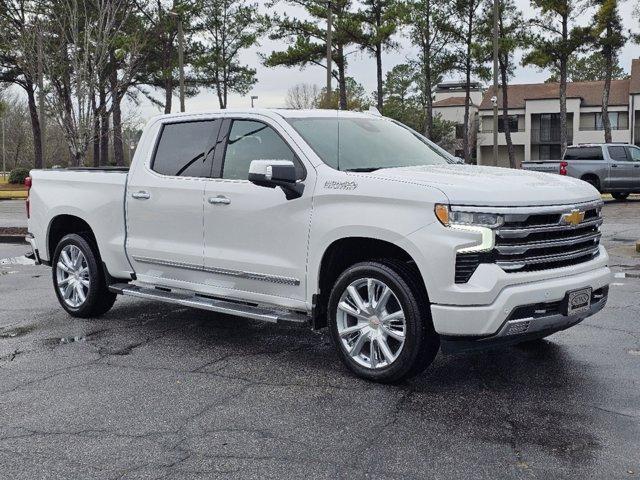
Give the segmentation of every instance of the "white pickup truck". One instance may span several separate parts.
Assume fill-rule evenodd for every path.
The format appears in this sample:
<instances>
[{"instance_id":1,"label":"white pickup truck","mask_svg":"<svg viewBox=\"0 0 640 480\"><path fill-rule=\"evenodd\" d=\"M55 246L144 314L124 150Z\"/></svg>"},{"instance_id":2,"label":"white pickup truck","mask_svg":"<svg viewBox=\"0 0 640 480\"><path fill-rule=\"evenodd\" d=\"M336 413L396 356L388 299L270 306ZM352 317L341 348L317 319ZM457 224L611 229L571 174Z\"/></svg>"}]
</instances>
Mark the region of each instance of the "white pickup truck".
<instances>
[{"instance_id":1,"label":"white pickup truck","mask_svg":"<svg viewBox=\"0 0 640 480\"><path fill-rule=\"evenodd\" d=\"M291 322L329 329L341 358L354 373L375 381L396 381L422 371L432 362L439 348L452 352L539 339L576 324L605 307L610 279L607 254L600 244L601 200L595 188L579 180L543 173L453 164L439 149L417 133L389 119L371 114L324 111L252 110L159 116L146 125L130 170L80 169L33 170L30 177L28 238L37 262L52 266L53 285L61 306L74 317L102 315L110 309L119 293L272 322Z\"/></svg>"}]
</instances>

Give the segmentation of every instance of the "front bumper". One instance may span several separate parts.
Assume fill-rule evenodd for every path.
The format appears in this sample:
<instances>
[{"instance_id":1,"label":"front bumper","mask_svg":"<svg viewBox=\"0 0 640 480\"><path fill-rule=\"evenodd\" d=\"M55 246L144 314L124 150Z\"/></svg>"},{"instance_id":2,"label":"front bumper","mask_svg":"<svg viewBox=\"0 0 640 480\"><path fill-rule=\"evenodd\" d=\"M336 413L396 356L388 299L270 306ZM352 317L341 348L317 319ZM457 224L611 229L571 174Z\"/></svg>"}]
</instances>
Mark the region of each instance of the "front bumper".
<instances>
[{"instance_id":1,"label":"front bumper","mask_svg":"<svg viewBox=\"0 0 640 480\"><path fill-rule=\"evenodd\" d=\"M531 305L556 303L562 301L568 291L589 287L595 292L609 286L611 274L609 267L603 266L595 269L573 275L508 286L504 288L492 303L487 305L449 305L433 304L431 308L432 318L436 332L445 337L481 337L499 336L507 321L513 319L512 314L518 308ZM565 324L576 319L555 313L547 318L537 317L532 321L527 330L538 325L543 329L564 328ZM606 294L603 299L592 299L591 310L580 315L581 320L593 314L603 307L606 300Z\"/></svg>"}]
</instances>

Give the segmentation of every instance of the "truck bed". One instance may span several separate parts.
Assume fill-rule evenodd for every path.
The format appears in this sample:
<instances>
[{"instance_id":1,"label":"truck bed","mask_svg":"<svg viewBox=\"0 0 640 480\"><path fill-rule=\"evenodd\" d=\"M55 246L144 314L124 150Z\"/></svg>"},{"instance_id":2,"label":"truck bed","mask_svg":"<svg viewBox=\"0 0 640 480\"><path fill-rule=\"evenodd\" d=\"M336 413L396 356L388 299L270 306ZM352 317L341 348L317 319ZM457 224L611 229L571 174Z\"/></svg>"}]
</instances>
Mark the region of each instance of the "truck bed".
<instances>
[{"instance_id":1,"label":"truck bed","mask_svg":"<svg viewBox=\"0 0 640 480\"><path fill-rule=\"evenodd\" d=\"M536 171L548 173L559 173L560 164L561 160L537 160L533 161L528 161L522 162L522 170Z\"/></svg>"},{"instance_id":2,"label":"truck bed","mask_svg":"<svg viewBox=\"0 0 640 480\"><path fill-rule=\"evenodd\" d=\"M28 221L29 231L45 245L38 245L41 258L46 261L50 260L52 254L43 239L49 239L56 218L63 215L76 217L88 224L95 235L104 263L109 266L109 271L114 277L131 269L125 254L125 213L124 202L127 177L127 169L109 167L97 168L31 170L32 185L29 196L31 217Z\"/></svg>"}]
</instances>

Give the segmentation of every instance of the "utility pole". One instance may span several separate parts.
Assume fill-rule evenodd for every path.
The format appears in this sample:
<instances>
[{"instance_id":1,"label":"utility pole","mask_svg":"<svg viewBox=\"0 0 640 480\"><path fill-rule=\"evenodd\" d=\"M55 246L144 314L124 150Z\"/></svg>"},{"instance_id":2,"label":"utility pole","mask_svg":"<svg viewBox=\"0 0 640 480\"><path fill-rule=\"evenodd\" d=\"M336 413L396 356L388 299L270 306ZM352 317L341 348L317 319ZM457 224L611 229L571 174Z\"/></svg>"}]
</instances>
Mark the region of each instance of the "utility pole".
<instances>
[{"instance_id":1,"label":"utility pole","mask_svg":"<svg viewBox=\"0 0 640 480\"><path fill-rule=\"evenodd\" d=\"M41 133L40 137L41 143L41 157L42 165L36 165L35 168L42 168L46 166L46 154L45 150L46 142L46 121L45 114L43 78L44 77L43 66L42 30L41 28L37 28L37 70L38 100L39 120Z\"/></svg>"},{"instance_id":2,"label":"utility pole","mask_svg":"<svg viewBox=\"0 0 640 480\"><path fill-rule=\"evenodd\" d=\"M185 86L184 63L184 36L182 20L180 14L174 11L169 11L168 14L177 19L178 52L179 74L180 105L180 111L185 113Z\"/></svg>"},{"instance_id":3,"label":"utility pole","mask_svg":"<svg viewBox=\"0 0 640 480\"><path fill-rule=\"evenodd\" d=\"M3 180L6 180L6 166L5 139L5 122L4 115L0 120L1 120L2 142L2 164L3 176Z\"/></svg>"},{"instance_id":4,"label":"utility pole","mask_svg":"<svg viewBox=\"0 0 640 480\"><path fill-rule=\"evenodd\" d=\"M180 111L185 113L185 86L184 63L184 37L183 26L182 21L180 16L178 16L178 55L180 78L179 77L180 99Z\"/></svg>"},{"instance_id":5,"label":"utility pole","mask_svg":"<svg viewBox=\"0 0 640 480\"><path fill-rule=\"evenodd\" d=\"M493 90L494 94L493 109L493 165L498 166L498 154L499 150L498 143L498 63L499 48L498 39L498 34L499 4L499 0L493 0Z\"/></svg>"},{"instance_id":6,"label":"utility pole","mask_svg":"<svg viewBox=\"0 0 640 480\"><path fill-rule=\"evenodd\" d=\"M327 103L326 107L330 109L331 101L331 89L332 67L332 18L331 1L327 1L327 25L326 46L327 50L326 55L327 68L326 87L326 99Z\"/></svg>"},{"instance_id":7,"label":"utility pole","mask_svg":"<svg viewBox=\"0 0 640 480\"><path fill-rule=\"evenodd\" d=\"M249 98L251 98L251 107L253 110L254 106L254 101L258 99L258 96L253 95Z\"/></svg>"}]
</instances>

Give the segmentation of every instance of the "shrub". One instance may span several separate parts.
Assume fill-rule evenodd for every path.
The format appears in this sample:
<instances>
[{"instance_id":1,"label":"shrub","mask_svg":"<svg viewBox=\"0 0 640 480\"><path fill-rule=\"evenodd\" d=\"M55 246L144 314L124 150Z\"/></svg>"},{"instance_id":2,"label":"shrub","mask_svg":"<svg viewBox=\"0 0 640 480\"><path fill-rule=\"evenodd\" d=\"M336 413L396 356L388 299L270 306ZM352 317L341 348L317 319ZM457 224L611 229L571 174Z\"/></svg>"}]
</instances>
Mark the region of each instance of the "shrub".
<instances>
[{"instance_id":1,"label":"shrub","mask_svg":"<svg viewBox=\"0 0 640 480\"><path fill-rule=\"evenodd\" d=\"M11 184L24 184L25 178L29 176L30 169L22 167L17 167L11 171L9 177L8 182Z\"/></svg>"}]
</instances>

